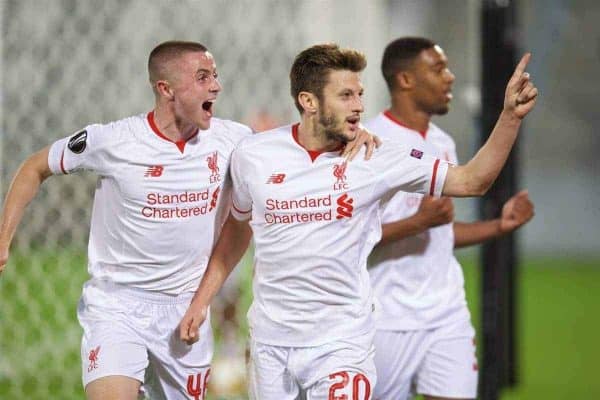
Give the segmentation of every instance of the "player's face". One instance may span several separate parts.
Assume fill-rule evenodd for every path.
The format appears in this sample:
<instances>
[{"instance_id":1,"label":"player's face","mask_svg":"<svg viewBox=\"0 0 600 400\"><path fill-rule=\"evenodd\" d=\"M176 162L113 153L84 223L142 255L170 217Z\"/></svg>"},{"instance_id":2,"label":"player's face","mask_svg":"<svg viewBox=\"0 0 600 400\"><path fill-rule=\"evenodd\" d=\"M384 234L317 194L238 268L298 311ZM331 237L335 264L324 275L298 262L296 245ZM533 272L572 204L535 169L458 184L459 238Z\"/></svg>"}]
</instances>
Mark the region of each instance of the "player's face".
<instances>
[{"instance_id":1,"label":"player's face","mask_svg":"<svg viewBox=\"0 0 600 400\"><path fill-rule=\"evenodd\" d=\"M413 93L415 102L421 110L431 115L435 114L442 115L447 113L452 96L451 90L455 77L448 67L448 59L441 47L436 45L432 48L424 50L418 56L413 67L416 81L415 89Z\"/></svg>"},{"instance_id":2,"label":"player's face","mask_svg":"<svg viewBox=\"0 0 600 400\"><path fill-rule=\"evenodd\" d=\"M359 73L346 70L332 70L329 74L328 81L323 90L323 95L318 107L318 119L320 127L324 132L328 139L341 141L345 143L354 139L359 129L360 115L364 110L362 99L363 89Z\"/></svg>"},{"instance_id":3,"label":"player's face","mask_svg":"<svg viewBox=\"0 0 600 400\"><path fill-rule=\"evenodd\" d=\"M213 56L208 52L187 52L180 57L177 63L177 71L171 85L174 95L174 110L176 119L182 123L190 123L195 125L204 130L209 128L211 119L213 115L213 105L221 88L216 70L216 66Z\"/></svg>"}]
</instances>

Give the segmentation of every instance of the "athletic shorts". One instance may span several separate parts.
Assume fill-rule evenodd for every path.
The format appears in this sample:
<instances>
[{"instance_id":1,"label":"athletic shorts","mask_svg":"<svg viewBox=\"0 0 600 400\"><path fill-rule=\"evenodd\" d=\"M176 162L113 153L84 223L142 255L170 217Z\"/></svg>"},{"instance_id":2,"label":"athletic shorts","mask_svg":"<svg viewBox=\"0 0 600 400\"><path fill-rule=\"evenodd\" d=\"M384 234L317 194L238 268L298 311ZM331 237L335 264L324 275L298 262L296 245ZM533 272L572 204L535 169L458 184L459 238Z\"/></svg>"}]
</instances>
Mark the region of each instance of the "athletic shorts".
<instances>
[{"instance_id":1,"label":"athletic shorts","mask_svg":"<svg viewBox=\"0 0 600 400\"><path fill-rule=\"evenodd\" d=\"M462 320L455 323L427 330L401 331L392 331L378 330L375 335L375 361L378 378L378 383L374 390L374 400L402 400L410 398L415 394L420 394L440 397L472 399L477 397L478 366L475 351L475 332L469 320Z\"/></svg>"},{"instance_id":2,"label":"athletic shorts","mask_svg":"<svg viewBox=\"0 0 600 400\"><path fill-rule=\"evenodd\" d=\"M178 325L190 303L193 293L186 293L178 296L174 296L128 288L123 286L105 282L89 281L84 286L83 293L78 305L78 319L84 331L81 347L83 386L99 378L114 375L130 377L144 384L143 391L152 399L203 399L210 372L210 364L213 353L213 339L209 319L200 328L200 340L191 346L179 340Z\"/></svg>"},{"instance_id":3,"label":"athletic shorts","mask_svg":"<svg viewBox=\"0 0 600 400\"><path fill-rule=\"evenodd\" d=\"M314 347L290 347L274 346L250 341L249 390L251 400L293 400L297 399L316 400L343 399L370 400L376 380L376 376L373 358L374 353L373 340L373 332L367 334Z\"/></svg>"}]
</instances>

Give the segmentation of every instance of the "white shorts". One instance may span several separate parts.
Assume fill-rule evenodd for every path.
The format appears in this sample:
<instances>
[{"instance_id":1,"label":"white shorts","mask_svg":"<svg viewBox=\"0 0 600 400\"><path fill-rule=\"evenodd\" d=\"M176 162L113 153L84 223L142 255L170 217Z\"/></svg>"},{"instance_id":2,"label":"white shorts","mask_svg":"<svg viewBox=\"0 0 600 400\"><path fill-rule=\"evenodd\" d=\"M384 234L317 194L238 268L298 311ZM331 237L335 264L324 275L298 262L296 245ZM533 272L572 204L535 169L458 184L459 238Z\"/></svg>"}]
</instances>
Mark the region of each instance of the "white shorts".
<instances>
[{"instance_id":1,"label":"white shorts","mask_svg":"<svg viewBox=\"0 0 600 400\"><path fill-rule=\"evenodd\" d=\"M90 281L84 285L83 293L78 306L78 318L84 331L81 347L83 386L99 378L114 375L127 376L144 383L144 391L153 399L192 399L199 400L204 397L213 353L213 339L210 323L204 323L200 329L200 341L190 346L179 340L176 329L191 300L193 293L186 293L179 296L173 296L134 289L104 282Z\"/></svg>"},{"instance_id":2,"label":"white shorts","mask_svg":"<svg viewBox=\"0 0 600 400\"><path fill-rule=\"evenodd\" d=\"M374 400L404 400L412 397L415 393L439 397L473 399L477 397L478 366L475 351L475 332L469 320L462 320L455 323L428 330L402 331L391 331L377 330L374 341L376 350L375 357L378 379L374 392Z\"/></svg>"},{"instance_id":3,"label":"white shorts","mask_svg":"<svg viewBox=\"0 0 600 400\"><path fill-rule=\"evenodd\" d=\"M375 366L373 362L374 348L372 343L373 332L364 335L313 347L288 347L274 346L258 343L251 339L250 345L249 386L250 398L258 400L293 400L297 399L316 400L343 399L370 400L376 380Z\"/></svg>"}]
</instances>

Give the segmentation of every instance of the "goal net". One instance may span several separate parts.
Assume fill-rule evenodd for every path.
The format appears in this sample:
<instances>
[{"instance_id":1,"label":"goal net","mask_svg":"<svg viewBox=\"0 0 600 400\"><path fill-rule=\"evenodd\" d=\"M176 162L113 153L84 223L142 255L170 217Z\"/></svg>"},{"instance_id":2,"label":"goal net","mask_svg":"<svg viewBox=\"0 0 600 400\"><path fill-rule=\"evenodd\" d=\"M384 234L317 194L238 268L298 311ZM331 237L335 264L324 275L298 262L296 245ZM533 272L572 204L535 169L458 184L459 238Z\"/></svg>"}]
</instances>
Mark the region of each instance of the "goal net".
<instances>
[{"instance_id":1,"label":"goal net","mask_svg":"<svg viewBox=\"0 0 600 400\"><path fill-rule=\"evenodd\" d=\"M52 0L8 0L1 2L2 40L1 76L2 126L0 133L0 189L3 198L20 163L33 152L93 122L106 122L151 110L154 98L147 81L146 58L155 44L172 39L193 40L205 44L215 57L223 89L217 104L217 116L264 127L296 117L289 93L288 73L293 57L304 44L301 25L295 23L300 2L263 1L110 0L96 1ZM0 281L0 399L45 398L82 399L79 347L82 332L76 321L76 306L83 282L87 277L85 256L92 200L96 177L90 174L76 174L72 176L49 178L25 214L12 247L10 262ZM245 314L230 308L240 294L235 287L224 294L213 308L218 331L232 331L225 324L244 324Z\"/></svg>"}]
</instances>

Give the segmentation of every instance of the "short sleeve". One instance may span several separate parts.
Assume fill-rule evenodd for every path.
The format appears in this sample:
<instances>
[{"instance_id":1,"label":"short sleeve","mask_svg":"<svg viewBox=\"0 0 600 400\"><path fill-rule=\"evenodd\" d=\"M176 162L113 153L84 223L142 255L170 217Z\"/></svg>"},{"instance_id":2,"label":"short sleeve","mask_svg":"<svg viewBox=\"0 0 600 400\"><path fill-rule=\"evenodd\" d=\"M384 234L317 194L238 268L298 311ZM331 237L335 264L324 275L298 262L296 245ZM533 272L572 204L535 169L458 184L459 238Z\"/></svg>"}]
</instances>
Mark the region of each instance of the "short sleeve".
<instances>
[{"instance_id":1,"label":"short sleeve","mask_svg":"<svg viewBox=\"0 0 600 400\"><path fill-rule=\"evenodd\" d=\"M235 147L242 140L254 133L251 128L243 124L237 122L226 120L221 120L221 122L226 128L222 134L227 135Z\"/></svg>"},{"instance_id":2,"label":"short sleeve","mask_svg":"<svg viewBox=\"0 0 600 400\"><path fill-rule=\"evenodd\" d=\"M372 160L366 162L374 169L374 173L378 178L378 184L375 190L375 195L380 198L391 192L401 191L441 196L448 169L448 163L417 148L409 148L400 142L392 141L386 141L375 153Z\"/></svg>"},{"instance_id":3,"label":"short sleeve","mask_svg":"<svg viewBox=\"0 0 600 400\"><path fill-rule=\"evenodd\" d=\"M101 157L97 157L99 152L105 146L108 136L104 132L107 128L101 125L90 125L84 129L68 137L60 139L53 143L50 148L48 159L49 166L53 174L66 174L80 170L87 170L96 171L101 168Z\"/></svg>"},{"instance_id":4,"label":"short sleeve","mask_svg":"<svg viewBox=\"0 0 600 400\"><path fill-rule=\"evenodd\" d=\"M243 171L247 169L244 164L243 149L238 148L232 152L230 170L232 185L232 202L231 213L236 219L242 221L250 219L252 208L252 200L250 196L246 179L247 177Z\"/></svg>"}]
</instances>

